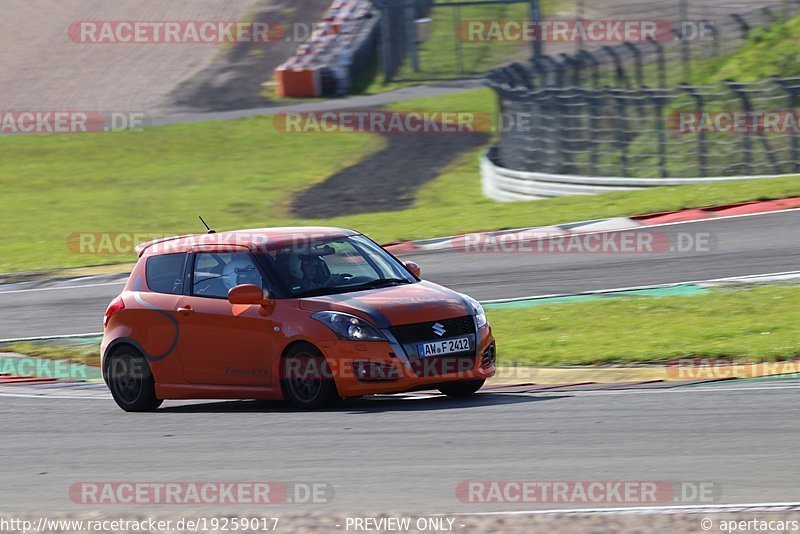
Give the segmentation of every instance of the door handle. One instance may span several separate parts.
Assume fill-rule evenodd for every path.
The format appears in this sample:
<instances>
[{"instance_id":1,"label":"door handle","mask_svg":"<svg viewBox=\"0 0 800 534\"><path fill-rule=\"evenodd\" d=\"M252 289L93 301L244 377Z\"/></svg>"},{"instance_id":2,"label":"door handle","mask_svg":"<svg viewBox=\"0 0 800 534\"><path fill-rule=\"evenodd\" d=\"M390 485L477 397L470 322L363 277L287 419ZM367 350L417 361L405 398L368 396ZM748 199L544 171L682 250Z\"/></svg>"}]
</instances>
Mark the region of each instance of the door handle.
<instances>
[{"instance_id":1,"label":"door handle","mask_svg":"<svg viewBox=\"0 0 800 534\"><path fill-rule=\"evenodd\" d=\"M193 313L194 311L191 306L186 305L188 306L183 306L178 308L177 311L187 316Z\"/></svg>"}]
</instances>

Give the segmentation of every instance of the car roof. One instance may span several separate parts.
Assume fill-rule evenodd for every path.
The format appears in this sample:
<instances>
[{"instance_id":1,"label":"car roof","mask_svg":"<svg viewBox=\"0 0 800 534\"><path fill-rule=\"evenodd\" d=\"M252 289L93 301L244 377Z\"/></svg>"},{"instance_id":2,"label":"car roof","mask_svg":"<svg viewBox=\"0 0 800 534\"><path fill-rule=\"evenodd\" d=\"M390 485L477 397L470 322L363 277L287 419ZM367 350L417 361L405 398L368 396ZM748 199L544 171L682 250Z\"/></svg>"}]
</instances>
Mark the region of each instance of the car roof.
<instances>
[{"instance_id":1,"label":"car roof","mask_svg":"<svg viewBox=\"0 0 800 534\"><path fill-rule=\"evenodd\" d=\"M210 233L183 235L159 239L140 244L135 248L138 256L171 253L190 252L194 247L207 245L236 245L254 249L266 246L271 247L280 247L285 245L312 239L329 239L357 235L357 231L333 227L276 227L272 228L262 228Z\"/></svg>"}]
</instances>

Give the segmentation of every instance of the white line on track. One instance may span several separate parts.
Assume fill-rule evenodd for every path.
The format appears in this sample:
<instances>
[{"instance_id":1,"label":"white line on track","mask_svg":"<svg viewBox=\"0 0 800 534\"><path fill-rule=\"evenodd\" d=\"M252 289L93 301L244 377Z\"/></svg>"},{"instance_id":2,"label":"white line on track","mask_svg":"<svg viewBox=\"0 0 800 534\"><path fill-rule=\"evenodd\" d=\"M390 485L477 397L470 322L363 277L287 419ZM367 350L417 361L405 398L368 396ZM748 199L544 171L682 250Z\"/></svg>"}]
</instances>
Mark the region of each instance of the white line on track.
<instances>
[{"instance_id":1,"label":"white line on track","mask_svg":"<svg viewBox=\"0 0 800 534\"><path fill-rule=\"evenodd\" d=\"M102 336L104 332L94 332L90 333L45 336L37 336L18 338L14 338L0 339L0 343L14 343L30 341L40 341L57 340L81 338Z\"/></svg>"},{"instance_id":2,"label":"white line on track","mask_svg":"<svg viewBox=\"0 0 800 534\"><path fill-rule=\"evenodd\" d=\"M107 401L111 398L110 393L106 396L80 396L76 395L72 396L62 395L51 395L44 393L12 393L0 392L0 397L25 398L64 400L100 400ZM9 386L13 388L18 386Z\"/></svg>"},{"instance_id":3,"label":"white line on track","mask_svg":"<svg viewBox=\"0 0 800 534\"><path fill-rule=\"evenodd\" d=\"M743 275L709 280L695 280L652 285L636 286L588 291L576 293L567 293L531 296L489 300L481 301L482 304L497 304L556 298L592 295L621 292L667 288L691 284L710 284L726 282L747 281L767 278L776 280L797 278L800 277L800 271L787 271L785 272Z\"/></svg>"},{"instance_id":4,"label":"white line on track","mask_svg":"<svg viewBox=\"0 0 800 534\"><path fill-rule=\"evenodd\" d=\"M108 286L123 285L127 282L123 280L123 281L89 284L79 285L61 286L37 288L22 289L18 290L0 291L0 295L20 293L37 292L48 291L67 290L82 289L86 288Z\"/></svg>"}]
</instances>

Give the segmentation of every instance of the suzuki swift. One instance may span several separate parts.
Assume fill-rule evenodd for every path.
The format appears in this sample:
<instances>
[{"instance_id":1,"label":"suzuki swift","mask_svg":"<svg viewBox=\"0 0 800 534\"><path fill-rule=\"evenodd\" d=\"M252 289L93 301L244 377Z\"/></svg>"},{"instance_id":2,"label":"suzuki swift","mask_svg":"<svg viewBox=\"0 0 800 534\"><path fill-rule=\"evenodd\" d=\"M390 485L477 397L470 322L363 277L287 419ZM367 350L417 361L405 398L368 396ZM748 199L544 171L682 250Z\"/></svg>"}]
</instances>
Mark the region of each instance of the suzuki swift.
<instances>
[{"instance_id":1,"label":"suzuki swift","mask_svg":"<svg viewBox=\"0 0 800 534\"><path fill-rule=\"evenodd\" d=\"M102 351L102 374L117 404L126 411L153 411L166 399L286 399L302 409L327 407L342 398L434 388L451 397L473 395L495 371L495 342L483 308L475 299L421 279L419 266L412 262L401 262L371 239L354 231L334 228L276 228L173 237L137 246L139 258L121 294L112 301L105 312Z\"/></svg>"}]
</instances>

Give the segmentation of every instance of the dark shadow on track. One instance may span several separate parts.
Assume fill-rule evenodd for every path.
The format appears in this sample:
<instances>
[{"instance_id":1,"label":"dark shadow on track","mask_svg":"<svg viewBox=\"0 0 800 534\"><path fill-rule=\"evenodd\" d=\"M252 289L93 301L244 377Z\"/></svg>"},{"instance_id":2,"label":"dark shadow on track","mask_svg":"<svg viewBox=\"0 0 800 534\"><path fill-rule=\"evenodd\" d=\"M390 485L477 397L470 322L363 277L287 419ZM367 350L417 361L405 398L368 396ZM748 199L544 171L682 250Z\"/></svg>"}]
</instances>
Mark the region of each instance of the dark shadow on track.
<instances>
[{"instance_id":1,"label":"dark shadow on track","mask_svg":"<svg viewBox=\"0 0 800 534\"><path fill-rule=\"evenodd\" d=\"M323 410L323 412L359 414L368 413L423 411L432 411L475 408L498 405L508 405L566 398L570 395L556 395L540 396L488 393L482 393L470 398L455 399L444 396L439 396L432 398L411 399L388 396L379 396L345 400L335 408ZM157 413L245 413L252 412L279 413L302 412L286 402L280 401L222 401L162 407Z\"/></svg>"}]
</instances>

